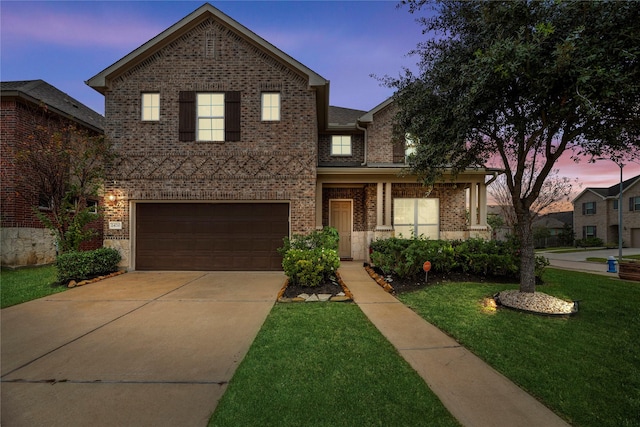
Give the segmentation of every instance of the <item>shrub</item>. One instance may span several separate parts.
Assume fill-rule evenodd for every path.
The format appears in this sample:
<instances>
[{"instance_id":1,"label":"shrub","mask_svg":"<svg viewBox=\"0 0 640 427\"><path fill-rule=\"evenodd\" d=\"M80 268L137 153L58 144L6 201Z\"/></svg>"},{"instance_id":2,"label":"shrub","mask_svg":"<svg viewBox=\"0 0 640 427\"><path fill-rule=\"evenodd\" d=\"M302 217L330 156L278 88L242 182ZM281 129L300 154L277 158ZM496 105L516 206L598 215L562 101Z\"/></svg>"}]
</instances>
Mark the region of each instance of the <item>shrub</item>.
<instances>
[{"instance_id":1,"label":"shrub","mask_svg":"<svg viewBox=\"0 0 640 427\"><path fill-rule=\"evenodd\" d=\"M289 249L310 249L321 248L338 250L339 236L337 229L333 227L325 227L321 230L316 230L306 235L294 235L290 240L287 236L283 239L284 243L283 247L278 249L283 256Z\"/></svg>"},{"instance_id":2,"label":"shrub","mask_svg":"<svg viewBox=\"0 0 640 427\"><path fill-rule=\"evenodd\" d=\"M597 237L590 237L588 238L580 239L576 241L576 246L581 247L600 247L604 245L603 240Z\"/></svg>"},{"instance_id":3,"label":"shrub","mask_svg":"<svg viewBox=\"0 0 640 427\"><path fill-rule=\"evenodd\" d=\"M460 241L427 240L415 238L411 239L392 238L383 240L379 240L371 242L371 262L387 274L394 274L403 278L414 278L423 273L422 266L425 261L430 261L432 265L432 271L439 273L449 273L455 271L477 275L518 279L520 271L520 246L516 238L512 237L506 242L478 239L471 239ZM546 258L539 255L536 259L536 276L541 277L542 271L549 263Z\"/></svg>"},{"instance_id":4,"label":"shrub","mask_svg":"<svg viewBox=\"0 0 640 427\"><path fill-rule=\"evenodd\" d=\"M60 255L57 259L55 264L57 269L58 279L61 283L73 280L83 280L117 271L121 256L118 251L112 248L100 248L92 251L76 252L70 252Z\"/></svg>"},{"instance_id":5,"label":"shrub","mask_svg":"<svg viewBox=\"0 0 640 427\"><path fill-rule=\"evenodd\" d=\"M340 263L338 252L339 235L336 229L332 227L326 227L321 231L315 231L307 235L294 235L292 239L285 237L283 247L278 250L283 256L283 269L292 284L307 286L317 286L326 280L332 278L339 267Z\"/></svg>"}]
</instances>

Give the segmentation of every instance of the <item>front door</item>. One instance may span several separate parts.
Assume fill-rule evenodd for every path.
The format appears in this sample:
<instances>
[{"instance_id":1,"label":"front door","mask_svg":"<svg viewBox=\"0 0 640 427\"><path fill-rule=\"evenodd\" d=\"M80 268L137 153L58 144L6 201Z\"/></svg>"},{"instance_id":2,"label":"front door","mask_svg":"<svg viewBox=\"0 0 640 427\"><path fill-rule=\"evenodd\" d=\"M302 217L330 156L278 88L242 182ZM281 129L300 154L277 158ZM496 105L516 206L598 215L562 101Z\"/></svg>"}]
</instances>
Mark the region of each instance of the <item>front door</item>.
<instances>
[{"instance_id":1,"label":"front door","mask_svg":"<svg viewBox=\"0 0 640 427\"><path fill-rule=\"evenodd\" d=\"M351 258L351 241L352 219L352 202L349 200L344 201L340 200L330 200L330 226L331 226L337 229L339 236L339 250L338 250L340 258Z\"/></svg>"}]
</instances>

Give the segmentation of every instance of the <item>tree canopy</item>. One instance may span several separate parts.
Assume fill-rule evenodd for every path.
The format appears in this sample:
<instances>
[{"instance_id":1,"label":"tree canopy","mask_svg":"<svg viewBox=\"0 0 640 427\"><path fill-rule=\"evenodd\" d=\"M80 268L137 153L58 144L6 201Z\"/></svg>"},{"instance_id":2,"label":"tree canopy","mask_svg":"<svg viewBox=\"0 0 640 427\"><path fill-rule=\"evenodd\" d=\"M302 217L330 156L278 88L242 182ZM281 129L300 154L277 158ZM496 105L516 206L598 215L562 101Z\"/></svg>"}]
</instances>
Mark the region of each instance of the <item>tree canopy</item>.
<instances>
[{"instance_id":1,"label":"tree canopy","mask_svg":"<svg viewBox=\"0 0 640 427\"><path fill-rule=\"evenodd\" d=\"M399 108L396 122L398 134L410 134L419 141L416 152L410 159L411 167L425 183L430 184L442 177L444 170L457 174L467 168L493 164L503 170L517 219L517 233L522 242L523 258L521 290L531 292L536 288L533 270L534 258L531 225L531 208L540 196L545 181L563 154L587 160L602 157L620 161L638 156L640 149L640 2L555 0L537 1L422 1L405 1L412 13L425 13L419 20L428 38L412 52L420 56L420 71L418 76L407 70L398 78L387 78L386 84L397 89L395 99Z\"/></svg>"}]
</instances>

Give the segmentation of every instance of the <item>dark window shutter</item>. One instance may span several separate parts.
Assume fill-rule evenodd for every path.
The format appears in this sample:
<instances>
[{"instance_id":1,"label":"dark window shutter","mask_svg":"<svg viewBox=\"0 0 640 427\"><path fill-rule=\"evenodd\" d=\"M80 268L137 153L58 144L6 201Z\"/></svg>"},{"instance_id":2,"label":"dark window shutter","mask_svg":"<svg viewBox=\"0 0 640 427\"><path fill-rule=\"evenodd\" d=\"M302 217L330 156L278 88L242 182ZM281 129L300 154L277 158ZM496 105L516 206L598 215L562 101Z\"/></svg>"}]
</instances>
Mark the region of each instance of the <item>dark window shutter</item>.
<instances>
[{"instance_id":1,"label":"dark window shutter","mask_svg":"<svg viewBox=\"0 0 640 427\"><path fill-rule=\"evenodd\" d=\"M179 141L196 141L196 92L192 91L181 91L179 94Z\"/></svg>"},{"instance_id":2,"label":"dark window shutter","mask_svg":"<svg viewBox=\"0 0 640 427\"><path fill-rule=\"evenodd\" d=\"M393 142L393 163L405 163L405 141L400 139Z\"/></svg>"},{"instance_id":3,"label":"dark window shutter","mask_svg":"<svg viewBox=\"0 0 640 427\"><path fill-rule=\"evenodd\" d=\"M582 215L585 215L586 213L586 203L582 203Z\"/></svg>"},{"instance_id":4,"label":"dark window shutter","mask_svg":"<svg viewBox=\"0 0 640 427\"><path fill-rule=\"evenodd\" d=\"M634 197L630 197L629 202L629 211L634 211Z\"/></svg>"},{"instance_id":5,"label":"dark window shutter","mask_svg":"<svg viewBox=\"0 0 640 427\"><path fill-rule=\"evenodd\" d=\"M593 212L591 213L596 214L596 210L597 204L596 202L593 202L592 207L593 205Z\"/></svg>"},{"instance_id":6,"label":"dark window shutter","mask_svg":"<svg viewBox=\"0 0 640 427\"><path fill-rule=\"evenodd\" d=\"M225 92L225 141L240 141L241 107L240 109L241 92L237 91Z\"/></svg>"}]
</instances>

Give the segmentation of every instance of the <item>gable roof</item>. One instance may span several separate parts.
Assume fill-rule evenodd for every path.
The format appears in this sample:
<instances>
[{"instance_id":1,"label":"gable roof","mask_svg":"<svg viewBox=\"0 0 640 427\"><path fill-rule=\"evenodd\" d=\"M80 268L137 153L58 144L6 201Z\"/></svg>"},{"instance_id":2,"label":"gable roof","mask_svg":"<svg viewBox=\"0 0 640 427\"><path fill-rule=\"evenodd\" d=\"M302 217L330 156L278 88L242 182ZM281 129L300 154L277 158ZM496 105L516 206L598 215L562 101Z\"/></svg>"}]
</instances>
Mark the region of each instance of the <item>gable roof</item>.
<instances>
[{"instance_id":1,"label":"gable roof","mask_svg":"<svg viewBox=\"0 0 640 427\"><path fill-rule=\"evenodd\" d=\"M212 18L235 31L252 44L273 56L287 66L308 78L309 85L317 90L317 102L319 118L319 124L325 127L328 117L329 81L262 38L230 17L208 3L205 4L158 35L142 45L85 82L97 91L103 94L108 89L110 80L143 61L155 53L207 19Z\"/></svg>"},{"instance_id":2,"label":"gable roof","mask_svg":"<svg viewBox=\"0 0 640 427\"><path fill-rule=\"evenodd\" d=\"M586 192L590 192L596 194L604 200L608 198L617 198L620 194L620 182L609 187L591 187L587 188L580 193L573 201L574 202L583 196ZM623 194L631 187L640 182L640 175L635 176L622 182Z\"/></svg>"},{"instance_id":3,"label":"gable roof","mask_svg":"<svg viewBox=\"0 0 640 427\"><path fill-rule=\"evenodd\" d=\"M393 97L390 97L360 117L360 121L363 122L371 122L373 121L373 117L374 115L388 106L394 102Z\"/></svg>"},{"instance_id":4,"label":"gable roof","mask_svg":"<svg viewBox=\"0 0 640 427\"><path fill-rule=\"evenodd\" d=\"M2 97L17 97L36 105L44 104L51 110L57 114L77 122L82 125L97 131L102 132L104 128L104 117L90 108L63 92L53 86L42 80L27 80L23 81L12 81L0 82L0 92Z\"/></svg>"}]
</instances>

